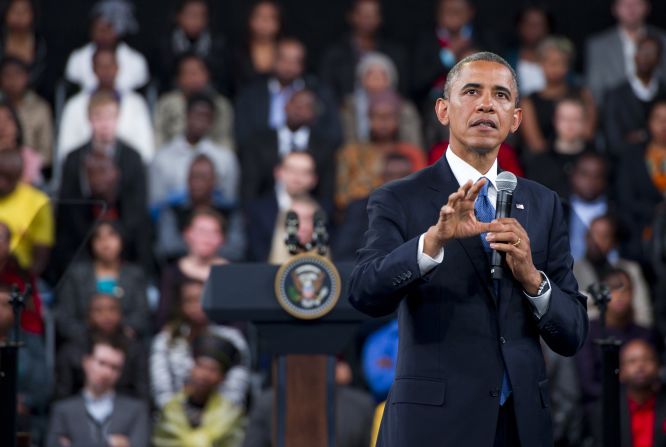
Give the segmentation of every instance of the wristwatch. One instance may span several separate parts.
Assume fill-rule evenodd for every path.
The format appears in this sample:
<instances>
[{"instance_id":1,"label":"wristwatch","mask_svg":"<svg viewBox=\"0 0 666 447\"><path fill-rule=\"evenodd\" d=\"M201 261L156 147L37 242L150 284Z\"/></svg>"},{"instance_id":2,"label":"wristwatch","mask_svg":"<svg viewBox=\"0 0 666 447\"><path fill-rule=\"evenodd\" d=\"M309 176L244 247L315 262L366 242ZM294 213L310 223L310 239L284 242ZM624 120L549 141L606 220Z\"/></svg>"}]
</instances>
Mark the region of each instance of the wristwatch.
<instances>
[{"instance_id":1,"label":"wristwatch","mask_svg":"<svg viewBox=\"0 0 666 447\"><path fill-rule=\"evenodd\" d=\"M542 280L539 286L535 295L527 294L532 297L537 297L542 295L548 291L549 289L550 291L550 285L549 281L546 276L542 271L539 271L540 275L541 273Z\"/></svg>"}]
</instances>

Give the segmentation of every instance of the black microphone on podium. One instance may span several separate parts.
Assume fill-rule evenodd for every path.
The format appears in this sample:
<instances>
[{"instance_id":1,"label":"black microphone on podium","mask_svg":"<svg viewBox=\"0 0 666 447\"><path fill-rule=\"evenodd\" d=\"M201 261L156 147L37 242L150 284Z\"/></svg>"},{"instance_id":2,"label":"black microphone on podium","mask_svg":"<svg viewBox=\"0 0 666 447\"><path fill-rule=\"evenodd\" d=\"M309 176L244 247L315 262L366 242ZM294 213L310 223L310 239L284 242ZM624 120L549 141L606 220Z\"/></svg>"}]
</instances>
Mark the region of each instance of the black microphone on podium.
<instances>
[{"instance_id":1,"label":"black microphone on podium","mask_svg":"<svg viewBox=\"0 0 666 447\"><path fill-rule=\"evenodd\" d=\"M318 255L325 255L328 247L329 235L326 227L327 217L325 211L319 210L315 212L313 220L314 225L313 236L313 244L318 250Z\"/></svg>"},{"instance_id":2,"label":"black microphone on podium","mask_svg":"<svg viewBox=\"0 0 666 447\"><path fill-rule=\"evenodd\" d=\"M285 224L286 230L285 243L291 255L297 254L299 250L298 229L299 231L299 218L296 212L292 211L288 211L286 215Z\"/></svg>"},{"instance_id":3,"label":"black microphone on podium","mask_svg":"<svg viewBox=\"0 0 666 447\"><path fill-rule=\"evenodd\" d=\"M510 217L513 192L517 185L517 179L515 175L508 171L502 171L497 177L495 182L498 190L496 202L496 210L495 219ZM493 249L491 256L491 275L492 279L499 279L503 278L506 266L505 261L505 254Z\"/></svg>"}]
</instances>

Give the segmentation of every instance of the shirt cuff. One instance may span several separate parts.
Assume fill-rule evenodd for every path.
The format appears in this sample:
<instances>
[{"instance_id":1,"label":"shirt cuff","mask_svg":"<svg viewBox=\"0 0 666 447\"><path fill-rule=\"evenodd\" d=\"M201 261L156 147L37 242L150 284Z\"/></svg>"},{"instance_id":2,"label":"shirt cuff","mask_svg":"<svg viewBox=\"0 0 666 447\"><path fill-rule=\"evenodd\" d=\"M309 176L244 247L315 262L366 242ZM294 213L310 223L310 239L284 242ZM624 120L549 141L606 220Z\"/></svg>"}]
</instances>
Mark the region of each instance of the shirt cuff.
<instances>
[{"instance_id":1,"label":"shirt cuff","mask_svg":"<svg viewBox=\"0 0 666 447\"><path fill-rule=\"evenodd\" d=\"M423 251L425 233L420 236L418 243L417 256L417 261L419 268L421 276L423 276L436 267L443 261L444 254L444 250L442 247L434 259Z\"/></svg>"},{"instance_id":2,"label":"shirt cuff","mask_svg":"<svg viewBox=\"0 0 666 447\"><path fill-rule=\"evenodd\" d=\"M543 271L538 271L542 276L548 282L548 287L546 291L540 295L536 296L529 295L527 292L523 291L523 292L533 306L535 316L539 319L548 311L551 295L552 290L549 278L546 275Z\"/></svg>"}]
</instances>

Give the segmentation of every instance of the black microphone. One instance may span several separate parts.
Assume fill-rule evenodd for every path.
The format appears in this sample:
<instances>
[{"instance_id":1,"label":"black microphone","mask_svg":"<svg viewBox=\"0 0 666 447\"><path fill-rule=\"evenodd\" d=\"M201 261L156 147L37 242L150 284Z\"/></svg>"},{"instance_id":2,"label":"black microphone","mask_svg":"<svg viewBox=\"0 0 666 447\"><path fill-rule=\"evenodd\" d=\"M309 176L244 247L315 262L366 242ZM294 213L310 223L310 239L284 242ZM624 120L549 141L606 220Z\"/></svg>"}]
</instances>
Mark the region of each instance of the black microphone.
<instances>
[{"instance_id":1,"label":"black microphone","mask_svg":"<svg viewBox=\"0 0 666 447\"><path fill-rule=\"evenodd\" d=\"M299 249L299 243L297 234L299 229L299 218L296 212L289 210L286 215L285 225L286 229L285 243L291 255L298 253Z\"/></svg>"},{"instance_id":2,"label":"black microphone","mask_svg":"<svg viewBox=\"0 0 666 447\"><path fill-rule=\"evenodd\" d=\"M495 219L510 217L512 202L512 196L517 184L517 179L515 175L507 170L499 173L496 179L496 183L498 191L497 195ZM504 253L493 250L491 256L491 275L492 279L499 279L503 278L506 266Z\"/></svg>"},{"instance_id":3,"label":"black microphone","mask_svg":"<svg viewBox=\"0 0 666 447\"><path fill-rule=\"evenodd\" d=\"M318 253L322 256L326 254L329 238L328 232L326 226L327 219L325 211L319 210L315 212L313 219L313 224L314 228L313 235L313 245L318 248Z\"/></svg>"}]
</instances>

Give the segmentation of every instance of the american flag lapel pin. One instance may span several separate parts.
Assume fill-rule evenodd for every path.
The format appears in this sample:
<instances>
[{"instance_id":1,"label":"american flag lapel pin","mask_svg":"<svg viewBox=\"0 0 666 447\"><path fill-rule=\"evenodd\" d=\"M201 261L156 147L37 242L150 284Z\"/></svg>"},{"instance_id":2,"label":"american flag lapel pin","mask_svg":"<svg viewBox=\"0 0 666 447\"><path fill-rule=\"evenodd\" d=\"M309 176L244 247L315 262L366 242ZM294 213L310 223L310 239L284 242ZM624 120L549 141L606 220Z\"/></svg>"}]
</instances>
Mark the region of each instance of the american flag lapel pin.
<instances>
[{"instance_id":1,"label":"american flag lapel pin","mask_svg":"<svg viewBox=\"0 0 666 447\"><path fill-rule=\"evenodd\" d=\"M517 210L518 209L524 210L525 209L524 204L520 203L517 203L516 206Z\"/></svg>"}]
</instances>

